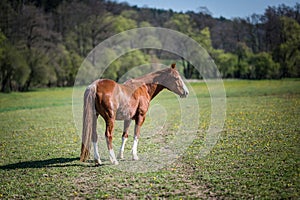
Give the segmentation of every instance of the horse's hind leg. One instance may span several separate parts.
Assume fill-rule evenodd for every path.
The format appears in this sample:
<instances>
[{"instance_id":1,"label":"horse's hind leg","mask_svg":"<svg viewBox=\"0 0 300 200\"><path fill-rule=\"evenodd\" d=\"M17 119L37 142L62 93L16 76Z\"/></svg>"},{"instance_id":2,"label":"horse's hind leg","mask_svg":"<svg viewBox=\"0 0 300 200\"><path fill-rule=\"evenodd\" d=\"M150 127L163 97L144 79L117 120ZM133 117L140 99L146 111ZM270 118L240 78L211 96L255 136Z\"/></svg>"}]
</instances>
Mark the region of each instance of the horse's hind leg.
<instances>
[{"instance_id":1,"label":"horse's hind leg","mask_svg":"<svg viewBox=\"0 0 300 200\"><path fill-rule=\"evenodd\" d=\"M96 163L96 165L101 165L100 155L99 154L97 142L98 142L98 137L96 127L96 123L94 123L93 131L92 136L92 140L94 151L94 159ZM96 120L98 118L98 114L97 116Z\"/></svg>"},{"instance_id":2,"label":"horse's hind leg","mask_svg":"<svg viewBox=\"0 0 300 200\"><path fill-rule=\"evenodd\" d=\"M105 134L107 145L109 152L110 159L112 163L113 164L117 165L118 163L118 162L115 155L113 148L112 141L113 137L114 121L115 123L114 119L108 119L106 122L106 129Z\"/></svg>"},{"instance_id":3,"label":"horse's hind leg","mask_svg":"<svg viewBox=\"0 0 300 200\"><path fill-rule=\"evenodd\" d=\"M101 165L100 155L99 154L97 141L98 139L97 133L95 133L97 132L93 133L92 137L92 141L94 150L94 160L96 164L97 165Z\"/></svg>"},{"instance_id":4,"label":"horse's hind leg","mask_svg":"<svg viewBox=\"0 0 300 200\"><path fill-rule=\"evenodd\" d=\"M119 159L123 159L124 157L124 151L126 142L128 138L128 131L131 121L132 120L124 120L124 126L122 138L122 144L120 148L120 150L118 156Z\"/></svg>"}]
</instances>

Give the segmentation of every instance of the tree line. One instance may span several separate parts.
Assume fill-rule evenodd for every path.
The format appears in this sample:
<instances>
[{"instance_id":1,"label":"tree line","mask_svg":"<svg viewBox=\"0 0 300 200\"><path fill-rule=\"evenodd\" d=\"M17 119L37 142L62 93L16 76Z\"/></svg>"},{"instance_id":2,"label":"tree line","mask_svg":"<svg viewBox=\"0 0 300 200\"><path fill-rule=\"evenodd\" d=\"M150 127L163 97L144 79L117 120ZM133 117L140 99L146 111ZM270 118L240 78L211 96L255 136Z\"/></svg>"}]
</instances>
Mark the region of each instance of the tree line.
<instances>
[{"instance_id":1,"label":"tree line","mask_svg":"<svg viewBox=\"0 0 300 200\"><path fill-rule=\"evenodd\" d=\"M204 47L216 63L223 78L262 79L300 77L300 4L296 3L295 7L290 7L283 4L276 7L268 7L262 15L254 14L245 18L239 18L227 19L223 17L213 18L210 12L206 9L202 9L197 12L175 12L171 10L165 10L130 6L126 3L117 3L113 1L101 0L0 0L0 88L2 92L19 91L26 91L33 87L73 86L79 66L89 52L101 42L113 35L132 28L153 26L168 28L182 32L192 38ZM179 59L174 55L159 52L155 50L138 50L123 56L114 62L112 68L105 72L106 77L118 80L130 67L149 62L154 62L158 60ZM185 78L201 78L201 74L188 62L181 58Z\"/></svg>"}]
</instances>

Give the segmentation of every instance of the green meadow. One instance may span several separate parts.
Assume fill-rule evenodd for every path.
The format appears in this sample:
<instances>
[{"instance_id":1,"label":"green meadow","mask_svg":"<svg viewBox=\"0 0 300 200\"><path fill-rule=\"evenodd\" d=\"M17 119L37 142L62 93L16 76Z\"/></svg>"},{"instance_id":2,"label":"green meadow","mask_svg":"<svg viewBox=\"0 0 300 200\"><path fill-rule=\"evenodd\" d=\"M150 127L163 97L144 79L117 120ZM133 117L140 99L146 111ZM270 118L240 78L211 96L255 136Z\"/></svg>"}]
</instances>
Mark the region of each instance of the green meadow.
<instances>
[{"instance_id":1,"label":"green meadow","mask_svg":"<svg viewBox=\"0 0 300 200\"><path fill-rule=\"evenodd\" d=\"M72 88L63 88L41 89L23 93L0 94L0 198L9 199L119 199L127 198L158 199L168 198L175 199L218 198L222 199L300 199L300 79L279 80L248 81L242 80L225 80L226 98L226 119L224 127L215 146L211 150L209 154L204 157L199 156L199 152L204 147L205 132L208 128L210 119L210 97L205 82L189 83L196 94L200 114L198 130L194 130L195 139L175 161L162 167L158 170L135 173L130 170L126 171L110 165L108 161L108 153L101 150L102 166L96 168L92 162L84 163L79 162L81 139L74 123L72 109ZM154 123L153 112L143 125L138 151L143 153L155 149L159 139L172 138L172 132L178 128L178 124L176 115L165 113L167 121L158 138L154 132L151 138L147 132ZM175 112L178 108L178 104L172 102L177 99L167 90L154 99L153 104L165 105ZM116 153L120 145L121 129L116 127L114 143ZM132 143L132 137L129 138L125 157L130 160L130 150ZM98 135L103 135L103 122L99 119ZM135 161L120 161L120 167L128 162L134 167ZM180 99L183 103L186 99Z\"/></svg>"}]
</instances>

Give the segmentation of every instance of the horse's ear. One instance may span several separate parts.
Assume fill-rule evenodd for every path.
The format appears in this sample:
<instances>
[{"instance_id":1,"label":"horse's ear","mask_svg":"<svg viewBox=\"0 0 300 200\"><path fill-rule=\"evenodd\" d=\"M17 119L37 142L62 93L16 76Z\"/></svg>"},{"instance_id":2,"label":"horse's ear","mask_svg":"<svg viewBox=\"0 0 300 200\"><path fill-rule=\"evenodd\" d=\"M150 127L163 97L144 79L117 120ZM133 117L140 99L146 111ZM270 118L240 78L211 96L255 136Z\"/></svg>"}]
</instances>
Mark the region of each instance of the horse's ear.
<instances>
[{"instance_id":1,"label":"horse's ear","mask_svg":"<svg viewBox=\"0 0 300 200\"><path fill-rule=\"evenodd\" d=\"M175 69L176 65L176 63L173 63L171 66L172 69Z\"/></svg>"}]
</instances>

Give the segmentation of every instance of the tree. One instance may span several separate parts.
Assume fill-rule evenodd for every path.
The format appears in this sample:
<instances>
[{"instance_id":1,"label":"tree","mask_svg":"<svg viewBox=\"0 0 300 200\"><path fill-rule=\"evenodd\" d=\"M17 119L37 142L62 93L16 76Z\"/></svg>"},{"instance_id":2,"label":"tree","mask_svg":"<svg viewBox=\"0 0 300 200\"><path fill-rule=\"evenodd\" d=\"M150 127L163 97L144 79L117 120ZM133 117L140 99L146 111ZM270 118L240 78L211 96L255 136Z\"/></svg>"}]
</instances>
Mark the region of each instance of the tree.
<instances>
[{"instance_id":1,"label":"tree","mask_svg":"<svg viewBox=\"0 0 300 200\"><path fill-rule=\"evenodd\" d=\"M16 35L18 39L16 46L24 52L27 64L30 69L30 74L22 90L28 90L32 86L42 86L56 81L56 77L54 69L52 65L49 65L52 58L51 56L54 55L57 50L57 45L60 41L60 35L53 31L53 22L50 16L45 14L43 10L32 5L23 5L22 9L21 9L17 19L18 27Z\"/></svg>"},{"instance_id":2,"label":"tree","mask_svg":"<svg viewBox=\"0 0 300 200\"><path fill-rule=\"evenodd\" d=\"M246 26L247 28L247 21L242 18L234 18L232 21L232 32L234 40L238 43L241 42L245 42L245 41L247 38L247 31Z\"/></svg>"},{"instance_id":3,"label":"tree","mask_svg":"<svg viewBox=\"0 0 300 200\"><path fill-rule=\"evenodd\" d=\"M237 69L237 61L238 59L236 55L231 53L226 53L222 50L214 50L212 55L219 70L220 71L223 78L235 78L235 76Z\"/></svg>"},{"instance_id":4,"label":"tree","mask_svg":"<svg viewBox=\"0 0 300 200\"><path fill-rule=\"evenodd\" d=\"M280 34L280 44L274 49L273 54L274 60L280 63L281 67L281 77L299 77L300 75L300 26L298 22L293 19L286 17L281 17L280 20L280 25L281 29Z\"/></svg>"},{"instance_id":5,"label":"tree","mask_svg":"<svg viewBox=\"0 0 300 200\"><path fill-rule=\"evenodd\" d=\"M180 32L186 34L186 35L191 36L193 32L193 22L188 15L182 14L176 14L172 16L169 21L165 22L164 27L179 31Z\"/></svg>"},{"instance_id":6,"label":"tree","mask_svg":"<svg viewBox=\"0 0 300 200\"><path fill-rule=\"evenodd\" d=\"M9 39L11 43L15 40L16 40L16 30L18 26L17 25L16 20L18 17L17 13L16 12L11 5L11 3L7 0L3 0L1 1L0 2L0 30Z\"/></svg>"},{"instance_id":7,"label":"tree","mask_svg":"<svg viewBox=\"0 0 300 200\"><path fill-rule=\"evenodd\" d=\"M262 16L262 21L264 25L265 35L265 46L266 51L273 51L274 48L280 44L280 17L276 11L276 7L268 7L265 11L265 13L263 17Z\"/></svg>"},{"instance_id":8,"label":"tree","mask_svg":"<svg viewBox=\"0 0 300 200\"><path fill-rule=\"evenodd\" d=\"M72 85L73 82L74 84L74 77L72 77L72 73L73 69L70 53L67 50L64 45L58 45L55 52L52 52L50 56L53 59L49 59L49 63L47 65L54 66L52 67L55 73L56 81L54 82L56 82L55 86L67 86ZM49 81L48 86L52 86L51 85L55 79L53 81L53 79Z\"/></svg>"},{"instance_id":9,"label":"tree","mask_svg":"<svg viewBox=\"0 0 300 200\"><path fill-rule=\"evenodd\" d=\"M251 48L254 53L257 53L265 50L264 47L264 32L261 26L261 15L256 14L252 14L251 16L246 18L248 35L247 45Z\"/></svg>"},{"instance_id":10,"label":"tree","mask_svg":"<svg viewBox=\"0 0 300 200\"><path fill-rule=\"evenodd\" d=\"M73 31L73 32L77 29L79 25L85 22L89 15L90 15L91 11L87 5L81 1L77 1L71 0L73 1L62 1L62 2L56 9L54 13L55 29L58 32L62 34L63 38L65 38L67 34Z\"/></svg>"},{"instance_id":11,"label":"tree","mask_svg":"<svg viewBox=\"0 0 300 200\"><path fill-rule=\"evenodd\" d=\"M120 15L120 16L115 17L113 21L112 20L113 28L114 33L118 33L129 30L130 29L137 28L137 24L135 20L130 19L123 17L125 16Z\"/></svg>"},{"instance_id":12,"label":"tree","mask_svg":"<svg viewBox=\"0 0 300 200\"><path fill-rule=\"evenodd\" d=\"M235 72L235 77L238 78L249 78L250 73L248 65L248 63L247 63L249 58L252 54L251 49L244 43L241 42L237 43L237 46L235 54L237 55L237 68Z\"/></svg>"},{"instance_id":13,"label":"tree","mask_svg":"<svg viewBox=\"0 0 300 200\"><path fill-rule=\"evenodd\" d=\"M205 50L206 48L206 51L211 52L213 49L211 39L210 29L207 27L206 27L203 29L199 31L201 32L197 33L197 32L192 35L192 38L198 42Z\"/></svg>"},{"instance_id":14,"label":"tree","mask_svg":"<svg viewBox=\"0 0 300 200\"><path fill-rule=\"evenodd\" d=\"M82 34L83 32L83 38L85 38L85 46L87 51L83 54L87 55L89 51L90 51L96 47L100 42L104 40L110 35L113 33L113 24L114 19L112 15L111 14L104 11L102 13L98 13L90 16L89 17L86 22L81 25L82 29L83 29ZM93 64L95 59L93 55L93 62L92 60Z\"/></svg>"},{"instance_id":15,"label":"tree","mask_svg":"<svg viewBox=\"0 0 300 200\"><path fill-rule=\"evenodd\" d=\"M0 33L0 74L1 88L1 92L10 92L14 90L22 89L26 81L29 76L30 70L27 64L23 54L21 53L12 45L9 42L1 32Z\"/></svg>"},{"instance_id":16,"label":"tree","mask_svg":"<svg viewBox=\"0 0 300 200\"><path fill-rule=\"evenodd\" d=\"M279 73L280 65L272 60L272 56L268 53L264 52L263 52L253 55L249 58L250 72L250 77L248 78L255 79L270 79L279 78Z\"/></svg>"},{"instance_id":17,"label":"tree","mask_svg":"<svg viewBox=\"0 0 300 200\"><path fill-rule=\"evenodd\" d=\"M112 79L117 81L118 80L121 67L121 63L119 59L118 59L114 61L113 62L114 58L115 60L116 54L113 49L107 49L105 52L105 56L103 56L106 60L102 62L109 63L111 61L113 61L105 70L101 78L107 78ZM123 64L122 63L122 68L126 67Z\"/></svg>"},{"instance_id":18,"label":"tree","mask_svg":"<svg viewBox=\"0 0 300 200\"><path fill-rule=\"evenodd\" d=\"M24 90L28 90L32 87L39 87L47 85L52 86L50 85L55 85L57 79L54 66L49 65L51 60L48 56L42 52L37 48L30 48L32 49L26 51L25 53L26 53L27 62L30 68L30 74L28 78L24 87Z\"/></svg>"},{"instance_id":19,"label":"tree","mask_svg":"<svg viewBox=\"0 0 300 200\"><path fill-rule=\"evenodd\" d=\"M119 58L112 63L107 70L107 72L103 75L106 77L111 78L117 81L122 77L131 69L135 67L142 66L140 65L146 64L150 62L150 56L146 54L139 50L135 50L124 55ZM142 72L137 70L135 70L136 74L134 75L138 76L142 74ZM133 78L131 77L125 77L128 78Z\"/></svg>"},{"instance_id":20,"label":"tree","mask_svg":"<svg viewBox=\"0 0 300 200\"><path fill-rule=\"evenodd\" d=\"M185 34L191 37L193 35L193 22L190 17L189 15L181 14L183 13L178 14L176 13L168 20L170 21L165 22L164 27L179 31L180 32ZM184 69L183 70L184 76L189 79L190 78L198 78L199 74L197 70L192 66L192 64L183 57L181 57L182 63Z\"/></svg>"}]
</instances>

